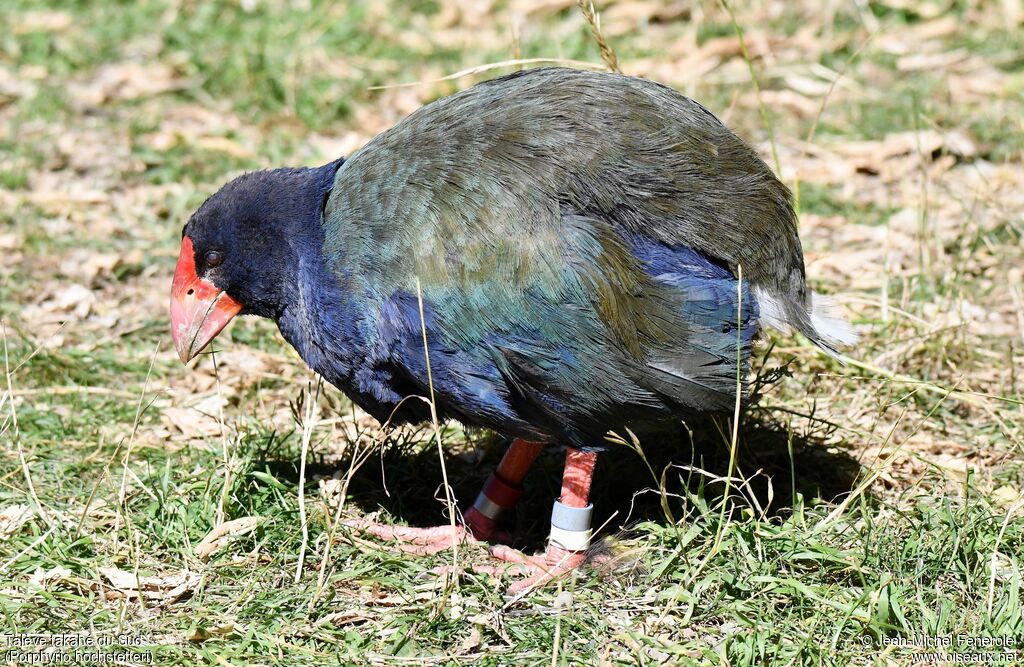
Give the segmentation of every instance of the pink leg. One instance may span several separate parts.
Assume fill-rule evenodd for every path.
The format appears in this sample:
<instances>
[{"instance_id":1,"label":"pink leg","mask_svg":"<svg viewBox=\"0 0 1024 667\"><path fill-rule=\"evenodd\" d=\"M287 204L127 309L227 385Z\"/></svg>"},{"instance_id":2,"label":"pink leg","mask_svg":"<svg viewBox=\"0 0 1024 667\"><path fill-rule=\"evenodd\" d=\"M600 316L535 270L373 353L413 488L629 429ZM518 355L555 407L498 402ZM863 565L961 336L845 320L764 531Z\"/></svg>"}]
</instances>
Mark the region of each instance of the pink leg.
<instances>
[{"instance_id":1,"label":"pink leg","mask_svg":"<svg viewBox=\"0 0 1024 667\"><path fill-rule=\"evenodd\" d=\"M514 506L522 492L522 482L543 448L544 444L515 439L496 470L491 474L475 504L463 514L464 525L457 525L453 533L451 525L423 528L393 526L356 519L347 521L346 525L356 528L382 539L393 542L404 552L419 555L430 555L449 548L454 544L505 538L496 528L498 513Z\"/></svg>"},{"instance_id":2,"label":"pink leg","mask_svg":"<svg viewBox=\"0 0 1024 667\"><path fill-rule=\"evenodd\" d=\"M570 549L555 543L554 535L543 555L529 556L507 546L497 545L490 548L491 556L510 564L505 566L477 566L475 571L496 575L504 573L527 577L509 586L508 592L514 594L543 586L555 580L566 576L589 559L586 547ZM561 504L569 508L582 509L589 507L589 497L597 454L568 449L560 498ZM574 535L563 531L566 541L570 541ZM585 542L589 545L589 525ZM573 546L580 546L583 542L578 542Z\"/></svg>"}]
</instances>

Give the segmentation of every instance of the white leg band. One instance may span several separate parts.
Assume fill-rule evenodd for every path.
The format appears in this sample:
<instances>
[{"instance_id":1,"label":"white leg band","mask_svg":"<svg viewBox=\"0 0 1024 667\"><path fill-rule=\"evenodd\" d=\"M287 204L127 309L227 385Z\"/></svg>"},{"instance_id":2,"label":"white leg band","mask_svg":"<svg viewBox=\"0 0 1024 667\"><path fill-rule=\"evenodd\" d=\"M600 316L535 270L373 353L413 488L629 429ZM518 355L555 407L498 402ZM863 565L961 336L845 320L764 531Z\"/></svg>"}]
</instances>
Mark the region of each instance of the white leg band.
<instances>
[{"instance_id":1,"label":"white leg band","mask_svg":"<svg viewBox=\"0 0 1024 667\"><path fill-rule=\"evenodd\" d=\"M557 546L570 551L583 551L589 548L591 540L591 518L594 506L590 504L583 508L571 507L556 500L552 509L551 522L550 543Z\"/></svg>"},{"instance_id":2,"label":"white leg band","mask_svg":"<svg viewBox=\"0 0 1024 667\"><path fill-rule=\"evenodd\" d=\"M473 506L478 512L489 519L496 520L501 514L503 510L501 507L492 501L481 491L478 495Z\"/></svg>"},{"instance_id":3,"label":"white leg band","mask_svg":"<svg viewBox=\"0 0 1024 667\"><path fill-rule=\"evenodd\" d=\"M550 540L551 544L569 551L583 551L589 548L591 540L591 529L579 530L567 530L551 525Z\"/></svg>"},{"instance_id":4,"label":"white leg band","mask_svg":"<svg viewBox=\"0 0 1024 667\"><path fill-rule=\"evenodd\" d=\"M551 525L569 531L583 531L590 528L592 519L593 505L591 504L581 508L568 506L556 500L553 505L551 517Z\"/></svg>"}]
</instances>

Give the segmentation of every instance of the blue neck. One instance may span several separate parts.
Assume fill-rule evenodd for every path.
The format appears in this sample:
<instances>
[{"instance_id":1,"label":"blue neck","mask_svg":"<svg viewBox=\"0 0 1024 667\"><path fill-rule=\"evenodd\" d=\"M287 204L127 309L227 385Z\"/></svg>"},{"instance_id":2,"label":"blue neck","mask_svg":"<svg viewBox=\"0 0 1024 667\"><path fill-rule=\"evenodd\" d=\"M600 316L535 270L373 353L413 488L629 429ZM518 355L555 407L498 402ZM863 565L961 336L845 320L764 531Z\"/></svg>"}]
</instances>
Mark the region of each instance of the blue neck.
<instances>
[{"instance_id":1,"label":"blue neck","mask_svg":"<svg viewBox=\"0 0 1024 667\"><path fill-rule=\"evenodd\" d=\"M386 421L404 396L404 389L393 376L394 368L389 359L390 349L377 333L374 324L368 317L365 306L359 303L360 295L353 293L350 282L329 267L324 247L323 199L331 191L337 162L309 172L306 187L312 190L317 202L315 215L298 215L294 220L301 221L288 237L295 251L292 273L275 319L283 336L313 370L345 393L356 403L382 422Z\"/></svg>"},{"instance_id":2,"label":"blue neck","mask_svg":"<svg viewBox=\"0 0 1024 667\"><path fill-rule=\"evenodd\" d=\"M286 340L292 345L311 368L333 384L343 389L350 383L354 364L366 344L365 336L359 330L360 318L352 297L326 265L323 255L323 228L319 223L309 231L298 257L295 280L282 310L276 319L279 329Z\"/></svg>"}]
</instances>

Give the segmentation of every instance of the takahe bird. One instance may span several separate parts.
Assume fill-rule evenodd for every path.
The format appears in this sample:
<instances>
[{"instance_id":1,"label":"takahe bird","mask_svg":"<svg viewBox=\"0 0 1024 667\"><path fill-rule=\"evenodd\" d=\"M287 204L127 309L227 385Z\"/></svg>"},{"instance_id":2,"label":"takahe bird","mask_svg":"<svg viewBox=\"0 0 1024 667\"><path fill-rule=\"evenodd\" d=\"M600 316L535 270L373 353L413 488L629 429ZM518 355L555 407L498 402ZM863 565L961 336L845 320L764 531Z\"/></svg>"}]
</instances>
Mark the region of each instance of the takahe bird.
<instances>
[{"instance_id":1,"label":"takahe bird","mask_svg":"<svg viewBox=\"0 0 1024 667\"><path fill-rule=\"evenodd\" d=\"M851 328L831 314L824 298L808 290L791 194L753 150L701 105L656 82L620 75L550 68L524 71L485 82L425 106L351 155L317 168L285 168L244 174L208 198L185 225L171 296L172 333L181 361L193 359L237 313L270 317L308 365L380 422L417 422L429 418L429 406L408 396L434 396L438 415L514 438L511 447L456 531L360 525L378 536L415 543L420 551L433 552L455 540L494 538L496 518L518 501L525 473L545 445L568 446L562 492L553 509L547 557L529 557L499 546L491 552L531 576L518 587L543 583L583 563L591 538L589 493L596 454L608 447L607 433L641 432L696 411L730 410L736 400L737 378L746 374L752 339L764 325L796 330L828 352L855 339Z\"/></svg>"}]
</instances>

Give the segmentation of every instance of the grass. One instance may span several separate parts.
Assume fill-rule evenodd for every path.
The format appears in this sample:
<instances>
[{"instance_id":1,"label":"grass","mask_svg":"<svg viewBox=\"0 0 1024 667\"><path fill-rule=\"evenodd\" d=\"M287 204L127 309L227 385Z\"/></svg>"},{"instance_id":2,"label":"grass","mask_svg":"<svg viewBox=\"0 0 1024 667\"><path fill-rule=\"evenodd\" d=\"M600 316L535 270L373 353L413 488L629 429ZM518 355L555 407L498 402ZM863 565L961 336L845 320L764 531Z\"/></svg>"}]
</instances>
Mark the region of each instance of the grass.
<instances>
[{"instance_id":1,"label":"grass","mask_svg":"<svg viewBox=\"0 0 1024 667\"><path fill-rule=\"evenodd\" d=\"M601 457L595 486L596 522L616 559L607 567L584 569L571 581L511 601L493 579L469 574L455 585L426 575L451 555L411 558L336 526L335 493L342 484L345 515L372 513L401 524L428 525L446 522L442 471L431 427L386 433L332 389L324 389L315 423L308 419L310 374L267 321L238 321L219 340L216 374L210 354L188 371L177 364L167 336L166 297L182 223L204 197L241 170L288 164L315 164L352 150L421 104L497 73L435 81L461 69L517 57L603 60L576 3L306 3L51 3L14 0L0 12L0 168L0 307L7 365L0 391L0 514L27 506L26 522L0 529L0 630L15 633L88 633L149 654L157 664L701 664L758 665L905 664L924 658L919 636L952 638L954 651L973 652L965 638L1014 638L1015 646L978 649L1007 664L1021 659L1024 454L1022 384L1024 164L1020 3L967 1L947 5L876 2L822 8L816 3L729 3L736 20L719 4L663 5L622 1L599 7L603 34L625 72L658 78L702 102L771 158L770 126L786 183L801 183L801 230L814 288L836 295L863 338L845 367L791 338L773 337L758 348L758 400L739 417L736 468L725 500L732 423L701 419L674 436ZM495 436L443 425L448 477L458 499L470 501L504 446ZM559 481L560 454L544 454L513 520L520 547L540 548ZM206 561L194 551L222 514L227 519L260 517L254 530L236 536ZM899 145L899 133L933 129L944 139L936 149ZM305 477L306 550L297 495L303 432L310 438ZM143 597L108 568L152 579ZM484 562L487 554L477 547L460 550L460 561ZM829 87L831 92L810 145L804 143ZM172 592L183 572L194 576L180 595ZM756 75L766 113L762 115L750 75Z\"/></svg>"}]
</instances>

